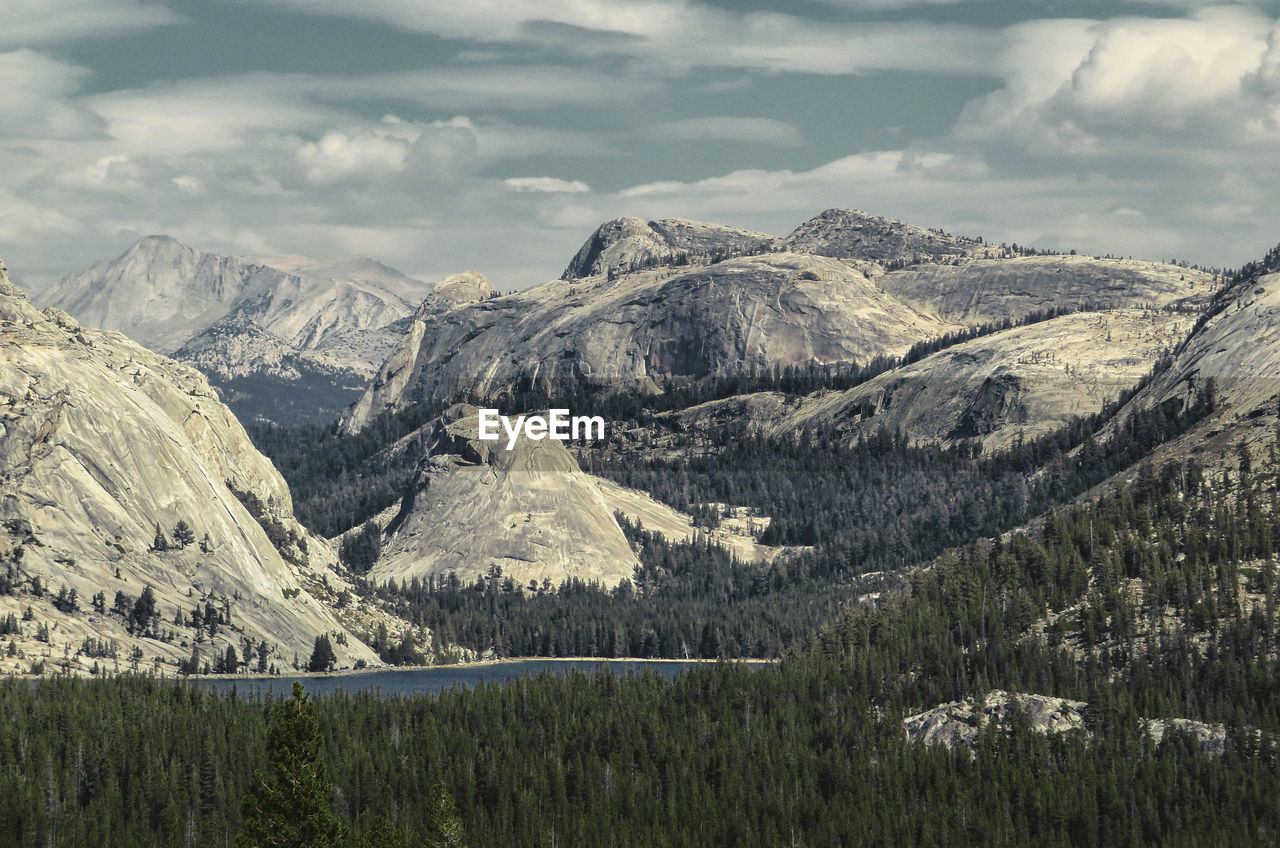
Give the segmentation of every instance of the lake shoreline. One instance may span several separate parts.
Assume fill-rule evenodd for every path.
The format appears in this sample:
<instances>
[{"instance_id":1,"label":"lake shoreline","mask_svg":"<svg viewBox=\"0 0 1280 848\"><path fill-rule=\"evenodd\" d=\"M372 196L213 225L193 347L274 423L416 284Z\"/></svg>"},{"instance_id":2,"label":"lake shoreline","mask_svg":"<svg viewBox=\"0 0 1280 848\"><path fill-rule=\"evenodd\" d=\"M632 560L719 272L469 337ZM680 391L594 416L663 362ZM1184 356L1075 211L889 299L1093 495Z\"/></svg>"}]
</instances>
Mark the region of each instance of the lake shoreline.
<instances>
[{"instance_id":1,"label":"lake shoreline","mask_svg":"<svg viewBox=\"0 0 1280 848\"><path fill-rule=\"evenodd\" d=\"M559 663L592 663L713 665L719 663L740 663L754 665L771 665L780 663L780 659L743 658L695 659L621 657L610 658L594 657L544 657L532 656L497 658L465 662L430 665L370 666L359 669L350 668L326 672L317 672L290 670L276 674L258 673L191 675L173 677L166 675L166 679L174 679L224 681L238 679L253 680L308 679L325 679L381 673L405 673L453 669L464 670L534 662Z\"/></svg>"}]
</instances>

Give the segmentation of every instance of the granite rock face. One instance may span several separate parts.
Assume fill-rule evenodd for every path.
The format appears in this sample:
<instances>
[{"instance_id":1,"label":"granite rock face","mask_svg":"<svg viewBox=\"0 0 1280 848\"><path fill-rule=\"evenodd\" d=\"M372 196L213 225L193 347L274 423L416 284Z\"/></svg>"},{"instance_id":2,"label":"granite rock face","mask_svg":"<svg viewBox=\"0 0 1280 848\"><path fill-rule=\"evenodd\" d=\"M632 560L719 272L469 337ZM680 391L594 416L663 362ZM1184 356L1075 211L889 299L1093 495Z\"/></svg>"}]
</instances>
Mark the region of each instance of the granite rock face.
<instances>
[{"instance_id":1,"label":"granite rock face","mask_svg":"<svg viewBox=\"0 0 1280 848\"><path fill-rule=\"evenodd\" d=\"M1134 402L1142 404L1171 402L1191 403L1212 379L1222 405L1237 414L1247 415L1261 409L1273 409L1280 394L1280 270L1270 270L1243 282L1223 297L1219 309L1177 351L1172 367L1158 377Z\"/></svg>"},{"instance_id":2,"label":"granite rock face","mask_svg":"<svg viewBox=\"0 0 1280 848\"><path fill-rule=\"evenodd\" d=\"M567 267L560 279L571 280L601 275L614 276L661 266L704 265L734 257L759 254L781 250L781 240L775 237L743 230L680 219L669 219L647 222L631 216L604 222L583 245Z\"/></svg>"},{"instance_id":3,"label":"granite rock face","mask_svg":"<svg viewBox=\"0 0 1280 848\"><path fill-rule=\"evenodd\" d=\"M943 704L902 720L907 739L914 743L942 745L949 748L975 748L980 732L991 729L1008 729L1015 721L1024 723L1036 732L1044 734L1089 733L1086 724L1089 705L1084 702L1042 695L994 690L987 693L981 705L972 699ZM1221 756L1226 750L1226 727L1180 718L1168 719L1148 719L1141 722L1139 732L1158 747L1171 729L1187 734L1207 758Z\"/></svg>"},{"instance_id":4,"label":"granite rock face","mask_svg":"<svg viewBox=\"0 0 1280 848\"><path fill-rule=\"evenodd\" d=\"M943 258L966 258L981 253L986 247L980 240L950 235L938 230L925 229L896 220L870 215L858 210L844 209L829 209L802 224L783 240L786 250L845 259L872 261L885 266L908 265Z\"/></svg>"},{"instance_id":5,"label":"granite rock face","mask_svg":"<svg viewBox=\"0 0 1280 848\"><path fill-rule=\"evenodd\" d=\"M865 363L877 356L900 356L916 343L967 327L1017 320L1052 307L1105 312L1128 309L1187 309L1209 297L1213 276L1178 266L1074 256L1024 256L1018 251L849 210L833 209L813 218L785 239L689 221L622 218L606 222L587 240L560 280L501 297L467 286L465 297L426 299L360 400L342 416L345 430L355 433L383 412L407 409L420 401L472 397L497 399L532 390L550 393L615 388L651 392L704 378L795 366ZM1095 411L1115 381L1101 369L1115 357L1125 362L1118 379L1140 378L1155 360L1136 365L1128 360L1159 352L1137 341L1062 352L1058 360L1067 376L1078 366L1097 375L1080 404L1060 403L1042 413L1019 398L1037 393L1012 375L996 374L964 422L955 421L931 437L998 434L1025 412L1027 423L1061 421L1064 415ZM755 422L758 431L772 425L773 412L760 409L770 420ZM1066 343L1089 341L1066 332ZM1013 366L1022 352L1009 351ZM1046 389L1051 396L1067 385Z\"/></svg>"},{"instance_id":6,"label":"granite rock face","mask_svg":"<svg viewBox=\"0 0 1280 848\"><path fill-rule=\"evenodd\" d=\"M1084 256L1050 255L971 260L955 264L922 263L887 274L879 282L888 291L928 313L950 321L972 325L990 324L1007 318L1016 321L1028 315L1053 309L1098 311L1122 308L1196 307L1205 304L1215 288L1213 275L1199 270L1165 264L1133 260L1099 259Z\"/></svg>"},{"instance_id":7,"label":"granite rock face","mask_svg":"<svg viewBox=\"0 0 1280 848\"><path fill-rule=\"evenodd\" d=\"M913 440L944 443L965 439L980 439L987 451L1007 447L1019 438L1030 439L1063 426L1075 417L1095 414L1147 375L1161 355L1173 349L1191 328L1193 317L1176 313L1119 308L1108 312L1076 313L982 337L947 348L910 365L890 371L852 389L804 399L796 410L771 426L774 433L833 429L849 442L882 430L901 431Z\"/></svg>"},{"instance_id":8,"label":"granite rock face","mask_svg":"<svg viewBox=\"0 0 1280 848\"><path fill-rule=\"evenodd\" d=\"M255 375L275 378L270 391L284 390L300 369L319 375L332 368L343 385L372 374L394 347L429 286L363 256L328 262L297 258L239 259L192 250L166 235L142 238L114 261L98 263L84 273L66 277L42 296L42 302L68 312L85 324L122 332L150 349L180 358L219 381Z\"/></svg>"},{"instance_id":9,"label":"granite rock face","mask_svg":"<svg viewBox=\"0 0 1280 848\"><path fill-rule=\"evenodd\" d=\"M358 431L382 411L403 409L425 399L454 397L459 390L497 399L519 385L550 390L587 386L652 390L672 382L796 365L865 361L879 355L899 356L917 342L958 327L924 315L876 287L864 274L835 259L790 252L732 259L680 274L667 268L638 272L610 280L560 281L443 312L423 310L356 406L343 417L348 432Z\"/></svg>"},{"instance_id":10,"label":"granite rock face","mask_svg":"<svg viewBox=\"0 0 1280 848\"><path fill-rule=\"evenodd\" d=\"M60 662L66 646L72 672L83 672L89 661L77 655L85 639L116 644L119 663L137 646L148 665L173 673L176 663L189 658L194 646L192 628L174 623L176 612L206 601L229 606L231 620L216 639L199 645L207 662L231 645L241 652L243 637L275 645L271 661L286 668L296 653L305 661L317 635L328 633L347 644L334 644L342 663L378 662L375 654L345 629L309 587L327 580L333 588L344 585L331 549L292 519L290 493L274 467L254 449L242 428L199 372L149 351L118 333L86 329L61 310L38 311L0 274L0 536L5 536L5 565L21 590L0 598L0 615L32 607L37 620L50 626L49 642L35 642L36 623L25 626L21 645L29 663L43 652ZM168 641L127 632L122 618L90 609L90 597L101 591L110 607L118 591L137 599L147 587L156 595L161 629L174 632ZM80 611L62 611L51 605L53 591L76 589ZM179 546L173 530L182 521L191 528L195 543ZM155 549L157 526L174 546Z\"/></svg>"},{"instance_id":11,"label":"granite rock face","mask_svg":"<svg viewBox=\"0 0 1280 848\"><path fill-rule=\"evenodd\" d=\"M1001 690L988 691L981 705L972 700L946 703L902 720L908 739L916 743L973 748L981 731L989 727L1007 728L1015 718L1015 710L1039 733L1054 734L1084 730L1087 703L1035 694L1011 693Z\"/></svg>"},{"instance_id":12,"label":"granite rock face","mask_svg":"<svg viewBox=\"0 0 1280 848\"><path fill-rule=\"evenodd\" d=\"M381 557L368 575L376 582L443 579L452 571L465 584L490 573L495 566L522 586L547 579L556 587L567 578L598 581L610 587L633 576L638 561L614 516L613 506L596 479L582 472L562 442L549 439L531 440L522 435L509 451L505 434L497 441L479 439L478 409L457 404L429 426L417 473L397 512L387 525Z\"/></svg>"}]
</instances>

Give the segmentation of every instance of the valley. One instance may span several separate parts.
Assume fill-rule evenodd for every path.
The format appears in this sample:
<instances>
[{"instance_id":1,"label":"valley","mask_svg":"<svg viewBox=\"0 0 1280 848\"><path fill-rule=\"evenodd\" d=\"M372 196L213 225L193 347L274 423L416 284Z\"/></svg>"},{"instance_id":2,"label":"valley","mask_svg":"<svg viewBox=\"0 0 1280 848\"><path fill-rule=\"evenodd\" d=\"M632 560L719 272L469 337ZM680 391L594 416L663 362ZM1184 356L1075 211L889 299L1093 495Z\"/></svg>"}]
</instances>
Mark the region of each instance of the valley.
<instances>
[{"instance_id":1,"label":"valley","mask_svg":"<svg viewBox=\"0 0 1280 848\"><path fill-rule=\"evenodd\" d=\"M227 296L154 325L103 315L161 347L191 327L173 361L114 331L90 329L57 307L39 311L5 279L0 295L5 360L0 612L5 671L99 681L40 683L52 705L71 711L92 691L145 707L159 679L205 673L223 679L521 658L705 661L674 678L570 674L433 697L441 736L412 742L486 774L478 784L445 767L473 833L498 841L556 824L591 843L579 805L637 833L664 802L646 765L607 780L622 753L605 745L574 767L600 787L627 780L636 808L609 805L610 789L580 787L577 803L556 794L554 768L574 744L563 738L540 756L516 740L486 742L507 760L501 767L476 746L485 711L535 694L545 705L520 720L556 723L574 699L579 738L654 739L625 757L667 757L717 807L761 801L768 787L713 776L749 751L769 752L803 791L748 826L760 834L789 819L830 840L850 834L818 811L826 794L880 784L889 804L917 804L938 832L958 837L932 799L886 784L885 760L933 774L983 767L1003 794L1057 822L1053 801L1025 793L1027 760L998 753L1006 745L1055 762L1055 781L1084 781L1156 805L1141 828L1178 819L1161 781L1164 759L1190 745L1204 774L1267 781L1276 735L1280 409L1270 298L1280 279L1275 252L1235 273L998 246L846 210L829 210L782 238L675 219L606 221L582 246L561 279L503 296L476 271L446 278L359 343L367 360L342 347L370 327L331 327L327 300L310 320L271 305L295 284L261 279L324 266L297 260L288 272L178 252L196 274L180 283L145 272L154 292L236 278L265 308L254 314ZM340 415L283 422L236 401L235 380L252 380L285 402L332 409L299 361L369 376ZM603 439L481 438L481 406L514 416L563 409L608 422ZM199 829L231 832L249 766L226 758ZM364 721L400 728L399 700L321 700L336 739ZM261 722L212 693L189 699L244 741L262 733ZM685 746L689 705L718 718L705 756ZM519 780L558 800L543 815L501 797ZM107 793L89 800L116 833L132 832ZM355 795L341 814L367 828L380 802ZM1049 819L993 824L1011 839L1052 830ZM1263 821L1256 794L1212 801ZM336 752L337 780L392 764L360 765ZM692 834L693 807L675 805L671 828ZM1101 818L1068 819L1105 841ZM737 824L716 818L713 838L732 840ZM407 809L413 788L383 774ZM28 694L0 686L0 699L18 706ZM1119 763L1139 763L1137 776L1121 782ZM729 660L776 661L746 672Z\"/></svg>"}]
</instances>

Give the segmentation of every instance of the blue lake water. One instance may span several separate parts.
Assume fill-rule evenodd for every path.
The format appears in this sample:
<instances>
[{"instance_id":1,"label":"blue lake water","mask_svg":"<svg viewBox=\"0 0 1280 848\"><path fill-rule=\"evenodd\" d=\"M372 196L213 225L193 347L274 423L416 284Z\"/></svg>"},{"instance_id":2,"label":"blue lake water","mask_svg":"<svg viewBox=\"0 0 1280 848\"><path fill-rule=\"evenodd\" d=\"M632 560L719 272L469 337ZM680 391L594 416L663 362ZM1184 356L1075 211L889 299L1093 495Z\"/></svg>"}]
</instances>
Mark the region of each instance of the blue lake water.
<instances>
[{"instance_id":1,"label":"blue lake water","mask_svg":"<svg viewBox=\"0 0 1280 848\"><path fill-rule=\"evenodd\" d=\"M222 692L235 691L241 697L288 696L294 680L300 680L308 692L321 697L339 691L350 693L365 691L376 692L384 696L434 694L458 687L471 688L495 682L504 683L523 677L545 673L562 674L574 668L588 675L604 670L620 676L653 671L670 680L696 663L681 662L568 660L536 659L480 665L445 666L400 670L390 670L308 677L246 678L205 678L192 682ZM753 666L766 664L747 662Z\"/></svg>"}]
</instances>

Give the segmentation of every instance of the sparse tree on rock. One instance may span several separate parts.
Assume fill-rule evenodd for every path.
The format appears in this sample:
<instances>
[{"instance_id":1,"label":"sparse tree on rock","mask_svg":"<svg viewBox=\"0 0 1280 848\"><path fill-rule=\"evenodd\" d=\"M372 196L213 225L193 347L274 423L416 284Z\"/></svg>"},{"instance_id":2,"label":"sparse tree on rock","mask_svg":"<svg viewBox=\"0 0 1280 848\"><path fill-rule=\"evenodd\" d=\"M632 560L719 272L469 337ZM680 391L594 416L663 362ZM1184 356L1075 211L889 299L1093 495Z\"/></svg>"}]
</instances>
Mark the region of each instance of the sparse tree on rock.
<instances>
[{"instance_id":1,"label":"sparse tree on rock","mask_svg":"<svg viewBox=\"0 0 1280 848\"><path fill-rule=\"evenodd\" d=\"M183 549L195 541L195 537L194 532L185 520L179 520L174 528L173 535L173 541Z\"/></svg>"},{"instance_id":2,"label":"sparse tree on rock","mask_svg":"<svg viewBox=\"0 0 1280 848\"><path fill-rule=\"evenodd\" d=\"M171 546L169 541L165 535L159 523L155 524L155 534L151 551L158 552L168 551Z\"/></svg>"}]
</instances>

